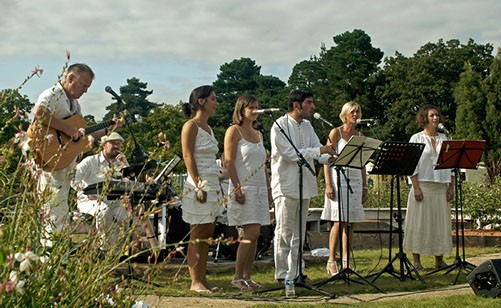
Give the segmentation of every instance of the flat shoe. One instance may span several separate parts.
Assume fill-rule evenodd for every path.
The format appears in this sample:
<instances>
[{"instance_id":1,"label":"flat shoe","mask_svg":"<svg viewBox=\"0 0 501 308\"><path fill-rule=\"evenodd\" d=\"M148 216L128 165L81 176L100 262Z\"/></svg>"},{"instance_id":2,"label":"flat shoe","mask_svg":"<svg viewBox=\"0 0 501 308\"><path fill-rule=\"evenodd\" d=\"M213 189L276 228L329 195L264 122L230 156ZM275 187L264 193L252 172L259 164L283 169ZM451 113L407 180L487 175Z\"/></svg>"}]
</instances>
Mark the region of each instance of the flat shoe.
<instances>
[{"instance_id":1,"label":"flat shoe","mask_svg":"<svg viewBox=\"0 0 501 308\"><path fill-rule=\"evenodd\" d=\"M414 264L414 268L419 271L423 271L424 269L424 268L420 262L418 262Z\"/></svg>"},{"instance_id":2,"label":"flat shoe","mask_svg":"<svg viewBox=\"0 0 501 308\"><path fill-rule=\"evenodd\" d=\"M208 294L208 293L212 293L212 291L207 289L201 289L197 290L189 290L191 291L195 291L193 292Z\"/></svg>"}]
</instances>

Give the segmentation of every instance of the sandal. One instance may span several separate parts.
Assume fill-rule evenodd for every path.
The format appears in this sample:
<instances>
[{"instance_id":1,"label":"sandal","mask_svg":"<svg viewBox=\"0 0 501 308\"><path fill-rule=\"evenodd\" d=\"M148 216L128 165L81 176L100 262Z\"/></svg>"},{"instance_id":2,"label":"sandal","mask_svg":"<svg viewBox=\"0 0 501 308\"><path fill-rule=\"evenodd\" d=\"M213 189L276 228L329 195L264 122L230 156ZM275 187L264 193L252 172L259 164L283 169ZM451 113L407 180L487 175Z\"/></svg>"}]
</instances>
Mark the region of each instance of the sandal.
<instances>
[{"instance_id":1,"label":"sandal","mask_svg":"<svg viewBox=\"0 0 501 308\"><path fill-rule=\"evenodd\" d=\"M338 272L337 262L334 260L328 260L326 268L328 274L330 274L332 276L336 275ZM333 265L335 269L335 272L331 272L331 265Z\"/></svg>"},{"instance_id":2,"label":"sandal","mask_svg":"<svg viewBox=\"0 0 501 308\"><path fill-rule=\"evenodd\" d=\"M249 280L245 280L246 284L251 288L253 289L257 289L262 287L263 286L255 282L251 279L247 279Z\"/></svg>"},{"instance_id":3,"label":"sandal","mask_svg":"<svg viewBox=\"0 0 501 308\"><path fill-rule=\"evenodd\" d=\"M246 281L247 280L241 279L235 279L231 281L232 286L235 288L240 290L241 291L245 291L252 290L252 289Z\"/></svg>"}]
</instances>

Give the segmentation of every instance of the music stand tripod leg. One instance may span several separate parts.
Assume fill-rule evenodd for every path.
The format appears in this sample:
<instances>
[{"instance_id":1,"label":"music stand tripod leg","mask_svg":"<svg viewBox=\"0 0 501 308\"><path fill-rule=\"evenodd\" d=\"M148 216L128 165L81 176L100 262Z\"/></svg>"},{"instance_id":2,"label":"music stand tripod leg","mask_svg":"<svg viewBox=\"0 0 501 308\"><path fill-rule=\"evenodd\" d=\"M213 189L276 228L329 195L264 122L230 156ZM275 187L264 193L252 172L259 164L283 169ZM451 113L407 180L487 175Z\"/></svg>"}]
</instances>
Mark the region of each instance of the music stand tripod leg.
<instances>
[{"instance_id":1,"label":"music stand tripod leg","mask_svg":"<svg viewBox=\"0 0 501 308\"><path fill-rule=\"evenodd\" d=\"M345 179L347 185L346 198L346 209L347 215L345 224L346 226L346 233L348 234L347 238L348 256L346 264L346 267L342 268L341 271L326 280L319 283L313 284L318 287L337 280L341 279L345 281L349 284L351 282L368 285L373 287L380 292L386 293L355 271L349 267L349 259L350 241L349 230L350 226L349 211L349 193L352 192L351 190L349 177L347 177L342 168L342 166L336 166L337 186L338 203L339 225L339 231L340 253L341 263L343 266L343 231L341 227L341 216L343 212L342 204L341 200L343 200L341 190L342 187L341 182L341 171ZM358 277L361 281L355 280L349 277L349 275L354 275Z\"/></svg>"}]
</instances>

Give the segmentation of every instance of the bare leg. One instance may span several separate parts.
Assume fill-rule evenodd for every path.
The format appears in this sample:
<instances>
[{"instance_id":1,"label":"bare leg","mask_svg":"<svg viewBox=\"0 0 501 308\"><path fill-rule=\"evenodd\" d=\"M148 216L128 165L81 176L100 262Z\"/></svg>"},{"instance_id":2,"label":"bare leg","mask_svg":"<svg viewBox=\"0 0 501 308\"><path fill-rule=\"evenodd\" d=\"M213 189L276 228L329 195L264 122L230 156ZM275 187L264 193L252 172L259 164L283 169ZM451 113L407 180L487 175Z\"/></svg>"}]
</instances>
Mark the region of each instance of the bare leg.
<instances>
[{"instance_id":1,"label":"bare leg","mask_svg":"<svg viewBox=\"0 0 501 308\"><path fill-rule=\"evenodd\" d=\"M249 286L244 282L250 279L252 266L256 252L257 246L257 239L260 233L260 225L258 224L243 225L244 231L244 235L240 243L237 251L236 264L235 275L233 280L235 287L242 289L249 289Z\"/></svg>"},{"instance_id":2,"label":"bare leg","mask_svg":"<svg viewBox=\"0 0 501 308\"><path fill-rule=\"evenodd\" d=\"M354 228L353 223L348 224L345 222L342 223L343 235L343 268L349 267L348 266L352 263L348 262L349 260L351 250L354 231Z\"/></svg>"},{"instance_id":3,"label":"bare leg","mask_svg":"<svg viewBox=\"0 0 501 308\"><path fill-rule=\"evenodd\" d=\"M339 222L333 222L330 233L329 238L329 260L327 266L328 264L328 271L330 274L334 274L338 272L336 262L336 252L339 241L339 229L340 225Z\"/></svg>"},{"instance_id":4,"label":"bare leg","mask_svg":"<svg viewBox=\"0 0 501 308\"><path fill-rule=\"evenodd\" d=\"M188 267L191 280L191 286L190 290L209 290L211 287L206 280L206 269L208 257L208 252L209 246L207 242L208 238L212 237L214 230L215 224L202 224L198 225L191 225L190 242L188 246L187 257ZM199 240L199 242L195 241Z\"/></svg>"},{"instance_id":5,"label":"bare leg","mask_svg":"<svg viewBox=\"0 0 501 308\"><path fill-rule=\"evenodd\" d=\"M413 253L413 258L414 264L420 263L420 254Z\"/></svg>"}]
</instances>

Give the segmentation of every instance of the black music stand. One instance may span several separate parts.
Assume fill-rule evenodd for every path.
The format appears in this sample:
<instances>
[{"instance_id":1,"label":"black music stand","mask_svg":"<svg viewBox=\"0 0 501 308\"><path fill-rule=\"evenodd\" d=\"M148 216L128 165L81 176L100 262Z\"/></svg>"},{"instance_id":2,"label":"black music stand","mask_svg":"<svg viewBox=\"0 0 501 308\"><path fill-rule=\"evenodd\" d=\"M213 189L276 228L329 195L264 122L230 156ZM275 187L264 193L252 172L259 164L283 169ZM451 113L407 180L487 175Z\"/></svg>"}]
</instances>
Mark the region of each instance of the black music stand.
<instances>
[{"instance_id":1,"label":"black music stand","mask_svg":"<svg viewBox=\"0 0 501 308\"><path fill-rule=\"evenodd\" d=\"M392 175L391 184L389 246L389 262L380 272L376 274L372 282L374 282L385 272L403 281L407 278L414 279L412 272L414 272L417 279L424 284L425 282L417 270L409 260L403 250L403 240L402 219L400 193L400 176L411 175L413 174L418 163L425 145L421 143L391 142L384 142L381 147L375 161L375 164L370 174L377 174ZM397 207L396 220L398 224L398 240L399 252L392 258L393 213L394 183L396 179L397 201ZM396 260L400 260L400 270L396 271L392 265Z\"/></svg>"},{"instance_id":2,"label":"black music stand","mask_svg":"<svg viewBox=\"0 0 501 308\"><path fill-rule=\"evenodd\" d=\"M274 122L279 129L282 134L294 150L298 158L298 163L299 183L298 187L299 191L299 238L297 268L297 276L294 280L294 286L295 286L318 292L331 298L337 297L337 293L330 293L315 286L311 286L306 283L306 277L303 273L302 263L303 261L303 240L302 219L303 197L303 167L305 166L310 172L316 176L316 173L310 164L306 160L302 154L297 148L294 143L283 129L276 120ZM281 289L285 289L285 285L277 287L268 289L255 291L252 293L262 293L279 290Z\"/></svg>"},{"instance_id":3,"label":"black music stand","mask_svg":"<svg viewBox=\"0 0 501 308\"><path fill-rule=\"evenodd\" d=\"M449 273L455 269L459 269L454 282L456 284L462 269L472 271L476 266L466 261L465 256L464 225L462 198L462 181L460 173L460 168L467 169L476 169L482 155L485 144L485 140L446 140L443 141L435 169L453 169L455 178L455 192L456 196L455 203L456 247L456 254L454 263L444 268L435 270L428 274L436 273L442 271L446 271L444 275ZM459 220L461 227L461 231L462 259L459 254Z\"/></svg>"},{"instance_id":4,"label":"black music stand","mask_svg":"<svg viewBox=\"0 0 501 308\"><path fill-rule=\"evenodd\" d=\"M342 172L347 184L346 209L347 215L346 219L347 231L349 233L350 224L349 213L349 193L353 193L349 184L350 180L345 173L344 167L348 167L362 170L372 155L381 143L382 141L362 136L352 136L333 164L336 167L337 179L338 211L341 218L342 212L342 204L341 181L341 172ZM340 218L339 246L340 244L340 257L342 269L337 273L328 279L314 285L321 286L333 281L341 279L348 282L352 282L369 285L381 292L384 293L383 291L352 269L349 265L349 256L345 268L343 265L343 233L341 229L341 220ZM360 281L349 278L351 273L360 279ZM348 248L350 247L350 240L348 234L347 238Z\"/></svg>"}]
</instances>

